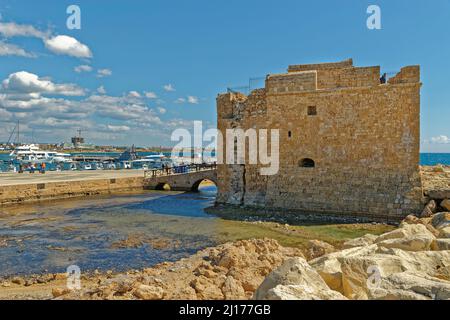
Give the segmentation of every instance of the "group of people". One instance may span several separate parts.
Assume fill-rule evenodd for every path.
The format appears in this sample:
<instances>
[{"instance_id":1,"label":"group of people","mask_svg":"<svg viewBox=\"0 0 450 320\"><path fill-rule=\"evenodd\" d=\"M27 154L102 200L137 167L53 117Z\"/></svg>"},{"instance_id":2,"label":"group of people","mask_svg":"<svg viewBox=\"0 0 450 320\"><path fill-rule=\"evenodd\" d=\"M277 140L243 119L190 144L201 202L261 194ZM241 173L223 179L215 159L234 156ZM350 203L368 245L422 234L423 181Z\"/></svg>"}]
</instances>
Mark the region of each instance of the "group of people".
<instances>
[{"instance_id":1,"label":"group of people","mask_svg":"<svg viewBox=\"0 0 450 320\"><path fill-rule=\"evenodd\" d=\"M19 167L19 173L23 173L24 171L28 169L30 174L32 174L36 171L38 170L41 174L45 174L46 170L46 163L41 163L40 165L36 165L32 163L28 163L27 165L20 164Z\"/></svg>"}]
</instances>

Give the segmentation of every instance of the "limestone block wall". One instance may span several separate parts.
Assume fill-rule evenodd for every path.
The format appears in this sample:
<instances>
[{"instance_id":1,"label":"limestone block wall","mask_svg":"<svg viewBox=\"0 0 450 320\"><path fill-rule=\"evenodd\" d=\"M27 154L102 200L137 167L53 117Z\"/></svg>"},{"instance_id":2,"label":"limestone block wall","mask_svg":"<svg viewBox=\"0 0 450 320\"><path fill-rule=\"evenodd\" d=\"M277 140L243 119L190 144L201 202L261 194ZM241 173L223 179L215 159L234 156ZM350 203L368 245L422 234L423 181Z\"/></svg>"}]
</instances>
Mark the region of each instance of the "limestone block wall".
<instances>
[{"instance_id":1,"label":"limestone block wall","mask_svg":"<svg viewBox=\"0 0 450 320\"><path fill-rule=\"evenodd\" d=\"M328 64L324 67L317 67L317 73L298 71L302 67L290 68L289 78L300 76L297 80L309 83L309 75L317 74L317 83L333 83L330 79L339 75L339 86L319 87L313 90L294 89L281 91L272 88L285 87L286 78L279 76L268 76L265 89L254 92L248 97L232 94L219 95L217 100L218 110L218 128L223 132L228 128L256 128L266 129L275 128L280 130L280 171L274 176L260 176L259 171L260 165L245 164L241 165L218 165L218 193L217 202L288 209L310 212L365 216L375 220L396 221L411 213L419 213L423 206L423 197L419 169L419 156L420 72L418 66L406 67L388 84L379 84L379 67L349 68L349 61L338 64ZM301 167L301 161L306 158L314 160L315 167ZM222 111L226 107L233 112L225 117ZM311 107L316 111L312 115L309 111ZM262 106L263 112L256 112Z\"/></svg>"},{"instance_id":2,"label":"limestone block wall","mask_svg":"<svg viewBox=\"0 0 450 320\"><path fill-rule=\"evenodd\" d=\"M0 205L39 201L42 200L49 200L62 199L95 195L101 195L143 189L144 177L103 179L72 181L55 182L27 184L0 186Z\"/></svg>"}]
</instances>

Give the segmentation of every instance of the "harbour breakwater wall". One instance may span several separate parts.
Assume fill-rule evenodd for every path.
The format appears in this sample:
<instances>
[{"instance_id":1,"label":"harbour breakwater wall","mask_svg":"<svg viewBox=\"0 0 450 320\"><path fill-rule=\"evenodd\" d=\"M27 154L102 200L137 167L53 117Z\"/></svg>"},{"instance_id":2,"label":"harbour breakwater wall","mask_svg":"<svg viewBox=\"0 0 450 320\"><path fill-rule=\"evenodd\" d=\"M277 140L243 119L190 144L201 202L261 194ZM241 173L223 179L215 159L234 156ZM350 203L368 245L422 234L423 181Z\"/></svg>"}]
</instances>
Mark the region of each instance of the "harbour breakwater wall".
<instances>
[{"instance_id":1,"label":"harbour breakwater wall","mask_svg":"<svg viewBox=\"0 0 450 320\"><path fill-rule=\"evenodd\" d=\"M144 189L144 177L128 177L124 178L117 178L73 181L67 181L39 183L0 186L0 205L6 205L47 200L53 200L98 195L104 195L123 192L140 190Z\"/></svg>"}]
</instances>

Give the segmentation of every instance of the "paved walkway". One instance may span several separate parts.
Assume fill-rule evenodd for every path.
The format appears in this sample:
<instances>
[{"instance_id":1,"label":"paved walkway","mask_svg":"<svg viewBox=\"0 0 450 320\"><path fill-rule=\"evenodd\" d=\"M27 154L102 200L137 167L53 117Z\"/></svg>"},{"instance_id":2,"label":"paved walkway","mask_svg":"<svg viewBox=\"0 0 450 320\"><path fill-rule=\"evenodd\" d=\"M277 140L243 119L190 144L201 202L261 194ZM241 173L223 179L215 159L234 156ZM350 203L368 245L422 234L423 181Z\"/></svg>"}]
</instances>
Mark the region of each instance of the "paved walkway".
<instances>
[{"instance_id":1,"label":"paved walkway","mask_svg":"<svg viewBox=\"0 0 450 320\"><path fill-rule=\"evenodd\" d=\"M136 177L144 177L144 170L109 170L101 171L103 170L83 171L63 171L59 172L53 171L49 171L44 174L37 172L33 174L26 172L22 174L14 173L0 173L0 186L12 185L27 184L43 183L67 181L98 180L96 179L112 179Z\"/></svg>"}]
</instances>

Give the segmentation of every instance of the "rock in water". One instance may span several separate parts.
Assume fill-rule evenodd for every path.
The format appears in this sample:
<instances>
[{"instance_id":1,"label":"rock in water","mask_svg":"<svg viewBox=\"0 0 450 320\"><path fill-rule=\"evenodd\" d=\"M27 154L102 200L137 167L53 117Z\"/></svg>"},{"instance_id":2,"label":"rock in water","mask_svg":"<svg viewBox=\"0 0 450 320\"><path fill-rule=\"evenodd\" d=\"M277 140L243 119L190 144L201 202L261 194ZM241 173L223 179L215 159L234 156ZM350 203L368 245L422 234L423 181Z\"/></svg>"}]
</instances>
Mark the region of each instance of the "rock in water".
<instances>
[{"instance_id":1,"label":"rock in water","mask_svg":"<svg viewBox=\"0 0 450 320\"><path fill-rule=\"evenodd\" d=\"M293 299L302 300L331 300L346 299L338 292L331 290L317 272L309 266L305 259L297 257L289 259L279 267L268 275L255 293L254 298L257 300L267 299L274 300L289 300Z\"/></svg>"}]
</instances>

